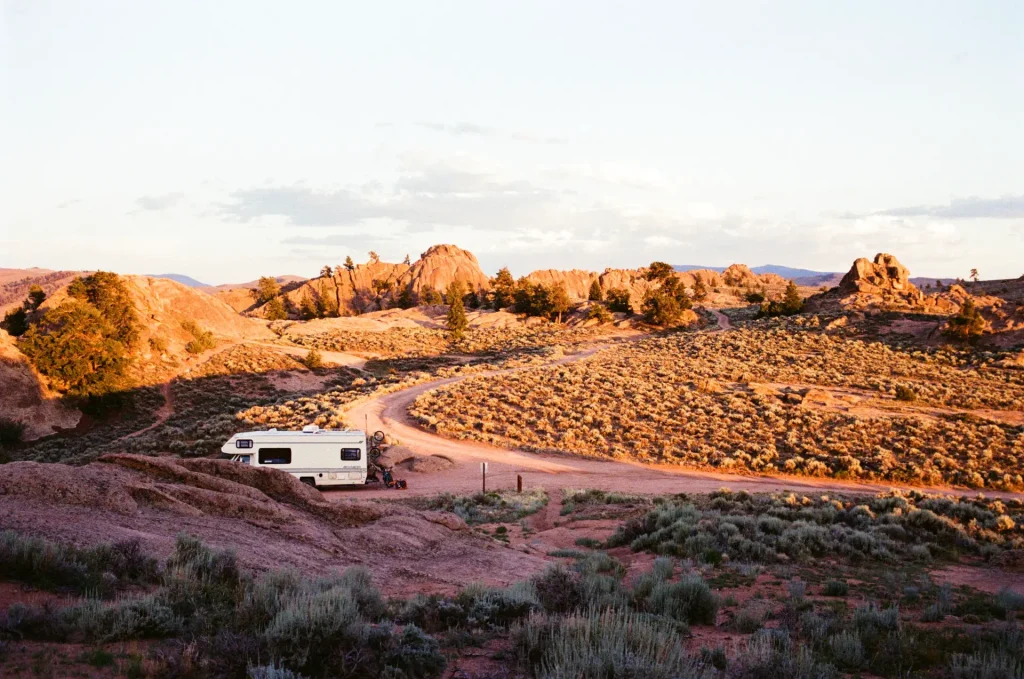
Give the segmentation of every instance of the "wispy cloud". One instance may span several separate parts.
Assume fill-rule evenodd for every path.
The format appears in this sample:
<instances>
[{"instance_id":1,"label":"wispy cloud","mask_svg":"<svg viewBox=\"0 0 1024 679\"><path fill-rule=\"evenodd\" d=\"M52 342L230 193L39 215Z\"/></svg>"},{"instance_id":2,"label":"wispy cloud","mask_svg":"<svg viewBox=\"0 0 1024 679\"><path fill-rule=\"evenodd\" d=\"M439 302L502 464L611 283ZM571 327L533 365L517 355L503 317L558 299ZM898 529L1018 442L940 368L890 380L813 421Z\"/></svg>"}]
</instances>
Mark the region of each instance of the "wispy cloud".
<instances>
[{"instance_id":1,"label":"wispy cloud","mask_svg":"<svg viewBox=\"0 0 1024 679\"><path fill-rule=\"evenodd\" d=\"M177 204L184 198L184 194L180 192L142 196L136 200L137 207L141 210L153 211L164 210Z\"/></svg>"},{"instance_id":2,"label":"wispy cloud","mask_svg":"<svg viewBox=\"0 0 1024 679\"><path fill-rule=\"evenodd\" d=\"M875 213L874 214L898 217L928 217L946 219L1024 219L1024 195L1010 195L997 198L985 198L973 197L954 200L945 205L923 205L893 208Z\"/></svg>"},{"instance_id":3,"label":"wispy cloud","mask_svg":"<svg viewBox=\"0 0 1024 679\"><path fill-rule=\"evenodd\" d=\"M468 122L444 123L427 121L414 123L417 126L437 132L446 133L457 136L476 136L507 139L512 140L546 144L562 144L567 141L563 138L552 136L543 136L501 129Z\"/></svg>"}]
</instances>

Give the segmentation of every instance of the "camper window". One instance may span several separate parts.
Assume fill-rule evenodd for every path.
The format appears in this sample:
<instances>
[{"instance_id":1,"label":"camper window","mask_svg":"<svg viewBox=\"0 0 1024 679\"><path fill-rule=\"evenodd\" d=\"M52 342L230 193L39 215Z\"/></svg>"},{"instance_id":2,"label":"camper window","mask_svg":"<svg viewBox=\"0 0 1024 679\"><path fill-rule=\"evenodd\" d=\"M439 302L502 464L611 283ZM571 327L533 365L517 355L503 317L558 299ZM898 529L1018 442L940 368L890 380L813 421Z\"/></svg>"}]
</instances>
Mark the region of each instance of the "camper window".
<instances>
[{"instance_id":1,"label":"camper window","mask_svg":"<svg viewBox=\"0 0 1024 679\"><path fill-rule=\"evenodd\" d=\"M361 450L358 448L341 448L341 461L357 461L361 459Z\"/></svg>"},{"instance_id":2,"label":"camper window","mask_svg":"<svg viewBox=\"0 0 1024 679\"><path fill-rule=\"evenodd\" d=\"M291 464L292 453L290 448L260 448L258 458L260 464Z\"/></svg>"}]
</instances>

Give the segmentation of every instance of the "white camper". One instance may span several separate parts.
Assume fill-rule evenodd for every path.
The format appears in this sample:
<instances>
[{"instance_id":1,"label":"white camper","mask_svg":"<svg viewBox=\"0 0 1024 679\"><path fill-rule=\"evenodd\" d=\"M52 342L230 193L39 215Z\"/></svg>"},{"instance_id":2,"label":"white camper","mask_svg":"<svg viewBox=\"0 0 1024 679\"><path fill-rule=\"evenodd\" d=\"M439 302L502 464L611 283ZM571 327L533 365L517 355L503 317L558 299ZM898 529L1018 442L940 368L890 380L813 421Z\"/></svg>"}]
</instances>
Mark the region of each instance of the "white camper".
<instances>
[{"instance_id":1,"label":"white camper","mask_svg":"<svg viewBox=\"0 0 1024 679\"><path fill-rule=\"evenodd\" d=\"M277 430L245 432L233 435L221 449L223 453L231 455L234 461L255 466L276 468L294 475L302 482L315 486L361 485L366 483L368 466L367 436L361 431L342 431L322 430L315 425L308 425L301 431L281 431Z\"/></svg>"}]
</instances>

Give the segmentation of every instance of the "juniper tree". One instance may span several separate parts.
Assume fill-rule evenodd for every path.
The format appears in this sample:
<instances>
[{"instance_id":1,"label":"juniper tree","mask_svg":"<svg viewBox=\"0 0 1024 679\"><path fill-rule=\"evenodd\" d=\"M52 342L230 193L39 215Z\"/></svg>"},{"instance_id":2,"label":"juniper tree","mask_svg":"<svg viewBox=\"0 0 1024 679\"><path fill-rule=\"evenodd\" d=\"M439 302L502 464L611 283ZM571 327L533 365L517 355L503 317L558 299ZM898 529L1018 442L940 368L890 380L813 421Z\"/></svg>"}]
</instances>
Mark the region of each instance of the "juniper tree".
<instances>
[{"instance_id":1,"label":"juniper tree","mask_svg":"<svg viewBox=\"0 0 1024 679\"><path fill-rule=\"evenodd\" d=\"M491 282L493 290L493 309L498 310L506 308L514 302L514 296L516 289L516 283L507 267L503 267L498 272L496 276Z\"/></svg>"},{"instance_id":2,"label":"juniper tree","mask_svg":"<svg viewBox=\"0 0 1024 679\"><path fill-rule=\"evenodd\" d=\"M446 291L446 296L448 303L447 320L447 328L453 341L458 342L464 337L465 332L468 327L468 323L463 302L464 288L460 281L456 280L451 282Z\"/></svg>"},{"instance_id":3,"label":"juniper tree","mask_svg":"<svg viewBox=\"0 0 1024 679\"><path fill-rule=\"evenodd\" d=\"M560 325L562 321L562 315L570 309L571 303L564 283L557 283L551 288L549 299L552 313L557 314L557 321Z\"/></svg>"}]
</instances>

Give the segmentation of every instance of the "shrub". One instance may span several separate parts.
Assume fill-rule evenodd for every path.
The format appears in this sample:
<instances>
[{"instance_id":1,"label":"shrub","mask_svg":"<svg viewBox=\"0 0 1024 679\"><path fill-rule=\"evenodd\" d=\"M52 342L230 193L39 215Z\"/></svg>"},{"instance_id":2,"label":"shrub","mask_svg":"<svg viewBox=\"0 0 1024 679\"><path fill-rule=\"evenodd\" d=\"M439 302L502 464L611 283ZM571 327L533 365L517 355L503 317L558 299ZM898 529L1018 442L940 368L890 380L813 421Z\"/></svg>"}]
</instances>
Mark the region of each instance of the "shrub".
<instances>
[{"instance_id":1,"label":"shrub","mask_svg":"<svg viewBox=\"0 0 1024 679\"><path fill-rule=\"evenodd\" d=\"M23 439L26 427L23 422L4 417L0 417L0 444L13 444L20 443Z\"/></svg>"},{"instance_id":2,"label":"shrub","mask_svg":"<svg viewBox=\"0 0 1024 679\"><path fill-rule=\"evenodd\" d=\"M27 317L27 311L23 308L19 307L6 313L0 326L9 333L12 337L19 337L25 334L29 328Z\"/></svg>"},{"instance_id":3,"label":"shrub","mask_svg":"<svg viewBox=\"0 0 1024 679\"><path fill-rule=\"evenodd\" d=\"M957 315L950 318L944 333L954 339L965 342L974 341L984 333L985 322L973 300L968 298L962 305Z\"/></svg>"},{"instance_id":4,"label":"shrub","mask_svg":"<svg viewBox=\"0 0 1024 679\"><path fill-rule=\"evenodd\" d=\"M323 358L321 352L315 348L311 348L303 360L304 365L311 370L322 368L324 365Z\"/></svg>"},{"instance_id":5,"label":"shrub","mask_svg":"<svg viewBox=\"0 0 1024 679\"><path fill-rule=\"evenodd\" d=\"M835 580L830 580L825 583L822 592L824 596L839 597L846 596L849 591L849 587L847 581Z\"/></svg>"},{"instance_id":6,"label":"shrub","mask_svg":"<svg viewBox=\"0 0 1024 679\"><path fill-rule=\"evenodd\" d=\"M129 373L130 362L129 345L117 338L126 334L117 328L94 307L83 301L71 299L50 310L25 333L18 347L30 358L37 370L48 377L52 385L59 390L77 396L102 396L122 390L130 386Z\"/></svg>"},{"instance_id":7,"label":"shrub","mask_svg":"<svg viewBox=\"0 0 1024 679\"><path fill-rule=\"evenodd\" d=\"M588 294L588 300L594 302L602 302L604 299L604 294L599 279L595 278L591 283Z\"/></svg>"},{"instance_id":8,"label":"shrub","mask_svg":"<svg viewBox=\"0 0 1024 679\"><path fill-rule=\"evenodd\" d=\"M303 676L284 668L280 668L274 665L264 665L262 666L250 666L247 671L247 675L248 679L307 679Z\"/></svg>"},{"instance_id":9,"label":"shrub","mask_svg":"<svg viewBox=\"0 0 1024 679\"><path fill-rule=\"evenodd\" d=\"M848 670L857 670L865 664L865 652L863 644L856 632L841 632L830 637L828 643L831 654L840 668Z\"/></svg>"},{"instance_id":10,"label":"shrub","mask_svg":"<svg viewBox=\"0 0 1024 679\"><path fill-rule=\"evenodd\" d=\"M952 679L1020 679L1024 674L1024 664L1006 652L997 651L995 652L977 652L970 654L955 653L951 656L949 668Z\"/></svg>"},{"instance_id":11,"label":"shrub","mask_svg":"<svg viewBox=\"0 0 1024 679\"><path fill-rule=\"evenodd\" d=\"M746 295L746 301L751 304L760 304L765 301L765 295L759 292L751 292Z\"/></svg>"},{"instance_id":12,"label":"shrub","mask_svg":"<svg viewBox=\"0 0 1024 679\"><path fill-rule=\"evenodd\" d=\"M734 624L736 630L741 633L746 634L750 634L759 630L763 625L765 618L765 611L759 607L748 607L740 610L735 619Z\"/></svg>"},{"instance_id":13,"label":"shrub","mask_svg":"<svg viewBox=\"0 0 1024 679\"><path fill-rule=\"evenodd\" d=\"M743 649L729 666L729 677L737 679L832 679L838 676L834 667L828 664L815 661L813 654L806 646L793 643L787 631L783 629L763 629L752 635L747 641Z\"/></svg>"},{"instance_id":14,"label":"shrub","mask_svg":"<svg viewBox=\"0 0 1024 679\"><path fill-rule=\"evenodd\" d=\"M711 679L711 670L700 661L685 654L683 640L673 625L644 615L614 610L573 614L564 618L531 617L526 623L516 628L513 634L513 654L532 676L544 679L599 679L603 677L643 677L653 679Z\"/></svg>"},{"instance_id":15,"label":"shrub","mask_svg":"<svg viewBox=\"0 0 1024 679\"><path fill-rule=\"evenodd\" d=\"M898 385L896 388L895 398L900 401L907 402L913 402L917 400L918 396L917 392L913 388L902 385Z\"/></svg>"},{"instance_id":16,"label":"shrub","mask_svg":"<svg viewBox=\"0 0 1024 679\"><path fill-rule=\"evenodd\" d=\"M0 577L17 580L48 590L68 590L79 593L90 591L105 595L113 594L113 589L124 583L152 583L157 578L157 562L142 553L137 541L118 542L113 545L101 544L85 549L34 537L22 536L12 531L5 531L0 534ZM115 576L115 583L106 583L104 574Z\"/></svg>"},{"instance_id":17,"label":"shrub","mask_svg":"<svg viewBox=\"0 0 1024 679\"><path fill-rule=\"evenodd\" d=\"M596 319L599 323L603 324L612 322L614 319L607 307L603 304L598 302L591 305L587 313L587 319Z\"/></svg>"},{"instance_id":18,"label":"shrub","mask_svg":"<svg viewBox=\"0 0 1024 679\"><path fill-rule=\"evenodd\" d=\"M692 624L714 625L720 601L700 575L689 575L683 577L678 583L662 582L656 584L643 605L646 611Z\"/></svg>"},{"instance_id":19,"label":"shrub","mask_svg":"<svg viewBox=\"0 0 1024 679\"><path fill-rule=\"evenodd\" d=\"M613 288L607 291L606 299L608 304L608 308L613 312L620 312L629 314L633 313L630 298L630 291L620 288Z\"/></svg>"},{"instance_id":20,"label":"shrub","mask_svg":"<svg viewBox=\"0 0 1024 679\"><path fill-rule=\"evenodd\" d=\"M533 582L538 600L547 613L568 613L577 609L583 603L583 593L580 587L579 578L563 567L558 565L548 567L541 575L534 578Z\"/></svg>"},{"instance_id":21,"label":"shrub","mask_svg":"<svg viewBox=\"0 0 1024 679\"><path fill-rule=\"evenodd\" d=\"M182 322L180 326L194 338L187 343L185 348L187 352L194 354L198 354L213 348L217 345L212 332L204 330L194 321L190 319Z\"/></svg>"}]
</instances>

